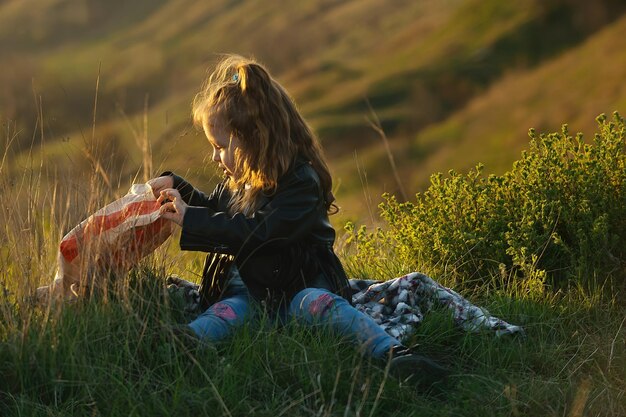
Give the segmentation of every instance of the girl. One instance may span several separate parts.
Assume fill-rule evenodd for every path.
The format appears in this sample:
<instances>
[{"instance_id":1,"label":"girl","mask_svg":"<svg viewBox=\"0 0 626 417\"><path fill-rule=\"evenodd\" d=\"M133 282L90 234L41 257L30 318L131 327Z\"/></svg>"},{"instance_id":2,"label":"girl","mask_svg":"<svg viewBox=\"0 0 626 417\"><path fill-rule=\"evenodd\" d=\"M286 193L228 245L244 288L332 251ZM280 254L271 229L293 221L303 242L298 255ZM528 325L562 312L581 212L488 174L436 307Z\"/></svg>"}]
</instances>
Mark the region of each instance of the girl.
<instances>
[{"instance_id":1,"label":"girl","mask_svg":"<svg viewBox=\"0 0 626 417\"><path fill-rule=\"evenodd\" d=\"M327 216L337 211L331 190L332 180L318 140L298 111L294 102L282 86L257 62L238 56L228 56L220 61L193 102L194 125L202 128L213 151L213 160L224 173L225 179L207 196L173 173L167 172L149 182L162 205L163 216L182 226L180 249L208 252L202 280L201 291L206 310L188 325L199 340L220 341L235 328L250 319L254 305L261 305L279 319L293 318L308 324L327 324L339 333L359 343L373 357L391 360L391 370L403 377L413 376L429 385L445 379L447 371L427 358L411 353L367 316L351 306L348 290L348 279L333 249L335 234Z\"/></svg>"}]
</instances>

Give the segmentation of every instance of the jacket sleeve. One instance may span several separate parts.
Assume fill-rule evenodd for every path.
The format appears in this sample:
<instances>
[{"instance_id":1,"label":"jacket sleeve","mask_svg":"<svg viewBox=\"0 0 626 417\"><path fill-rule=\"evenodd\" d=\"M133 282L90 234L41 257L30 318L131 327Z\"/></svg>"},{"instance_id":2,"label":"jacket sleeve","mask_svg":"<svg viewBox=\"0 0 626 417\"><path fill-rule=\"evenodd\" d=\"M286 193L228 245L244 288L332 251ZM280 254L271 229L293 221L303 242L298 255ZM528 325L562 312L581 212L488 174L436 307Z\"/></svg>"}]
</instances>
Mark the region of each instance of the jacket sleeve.
<instances>
[{"instance_id":1,"label":"jacket sleeve","mask_svg":"<svg viewBox=\"0 0 626 417\"><path fill-rule=\"evenodd\" d=\"M179 191L184 202L188 205L212 208L214 210L218 210L218 206L217 202L225 182L221 182L209 196L206 195L202 192L196 189L188 182L185 179L170 171L165 171L159 175L162 176L172 176L174 181L174 188Z\"/></svg>"},{"instance_id":2,"label":"jacket sleeve","mask_svg":"<svg viewBox=\"0 0 626 417\"><path fill-rule=\"evenodd\" d=\"M215 251L237 255L248 254L260 249L271 249L283 247L301 239L311 230L320 214L320 210L324 210L319 181L316 175L297 170L284 184L280 184L269 202L265 204L248 218L240 212L233 215L203 207L188 207L183 222L180 244L182 250Z\"/></svg>"}]
</instances>

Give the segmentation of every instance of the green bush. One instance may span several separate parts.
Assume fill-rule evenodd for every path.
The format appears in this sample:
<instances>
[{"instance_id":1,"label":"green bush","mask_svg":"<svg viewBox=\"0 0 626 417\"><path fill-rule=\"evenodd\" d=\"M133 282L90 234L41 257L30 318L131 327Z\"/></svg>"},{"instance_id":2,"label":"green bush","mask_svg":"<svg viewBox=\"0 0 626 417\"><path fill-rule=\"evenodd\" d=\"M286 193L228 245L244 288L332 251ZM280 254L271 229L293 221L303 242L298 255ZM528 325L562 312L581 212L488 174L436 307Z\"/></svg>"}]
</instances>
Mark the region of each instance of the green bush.
<instances>
[{"instance_id":1,"label":"green bush","mask_svg":"<svg viewBox=\"0 0 626 417\"><path fill-rule=\"evenodd\" d=\"M543 288L545 283L562 286L575 282L584 286L597 282L597 278L623 278L626 243L626 156L624 152L625 126L623 118L616 112L611 122L603 114L597 118L599 129L592 144L584 142L582 134L571 137L565 124L561 132L537 135L531 128L529 148L506 174L484 176L481 163L465 175L452 171L445 178L441 173L433 175L428 190L417 194L415 202L398 202L395 197L388 195L380 206L382 217L389 226L369 233L351 224L347 225L349 243L356 244L357 252L368 259L384 246L390 250L389 257L408 267L426 269L435 274L455 277L455 281L473 281L492 282L494 276L531 282Z\"/></svg>"}]
</instances>

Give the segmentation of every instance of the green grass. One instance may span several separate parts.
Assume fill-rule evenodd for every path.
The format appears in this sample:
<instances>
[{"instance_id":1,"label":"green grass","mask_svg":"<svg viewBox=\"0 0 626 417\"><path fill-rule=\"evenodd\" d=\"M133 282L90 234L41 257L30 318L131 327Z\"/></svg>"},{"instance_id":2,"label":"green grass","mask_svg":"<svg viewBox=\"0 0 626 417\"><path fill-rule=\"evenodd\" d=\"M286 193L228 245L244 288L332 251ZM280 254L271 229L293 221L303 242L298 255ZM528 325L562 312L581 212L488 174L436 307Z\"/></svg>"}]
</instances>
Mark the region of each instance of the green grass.
<instances>
[{"instance_id":1,"label":"green grass","mask_svg":"<svg viewBox=\"0 0 626 417\"><path fill-rule=\"evenodd\" d=\"M478 286L463 295L511 323L524 326L527 336L495 338L490 334L464 332L455 327L448 311L432 310L406 342L454 371L453 384L444 397L433 397L409 385L402 385L385 374L385 364L365 359L353 344L321 329L314 330L292 323L280 329L266 319L250 323L222 344L201 347L176 337L170 327L190 320L167 295L163 284L166 273L178 273L192 279L201 268L201 257L179 255L175 239L126 278L110 285L109 291L61 308L43 308L32 305L27 298L35 287L52 280L58 241L70 224L110 199L109 191L95 186L54 198L36 169L24 170L22 185L18 187L2 176L0 188L5 196L18 189L28 204L23 207L3 206L0 212L3 228L0 240L0 416L195 416L199 415L276 416L617 416L626 415L624 392L626 385L625 308L622 301L607 298L602 290L559 292L530 292L514 286ZM351 276L391 277L407 270L392 259L375 257L355 259L349 252L341 254ZM445 277L434 277L447 284Z\"/></svg>"},{"instance_id":2,"label":"green grass","mask_svg":"<svg viewBox=\"0 0 626 417\"><path fill-rule=\"evenodd\" d=\"M447 311L432 311L408 341L419 344L419 350L453 369L455 384L443 398L434 398L386 377L383 365L364 359L351 344L323 331L315 331L293 324L278 329L267 320L245 326L229 340L216 346L196 346L175 337L168 325L188 320L169 300L161 278L145 270L137 273L106 297L99 295L62 309L41 309L3 297L1 305L0 348L0 400L2 416L59 415L242 415L342 415L454 416L624 415L624 385L626 357L624 346L624 310L615 304L587 303L581 298L562 296L534 301L494 294L482 300L493 313L525 327L528 336L495 338L489 334L466 334L454 326ZM586 405L584 414L573 413L576 402Z\"/></svg>"}]
</instances>

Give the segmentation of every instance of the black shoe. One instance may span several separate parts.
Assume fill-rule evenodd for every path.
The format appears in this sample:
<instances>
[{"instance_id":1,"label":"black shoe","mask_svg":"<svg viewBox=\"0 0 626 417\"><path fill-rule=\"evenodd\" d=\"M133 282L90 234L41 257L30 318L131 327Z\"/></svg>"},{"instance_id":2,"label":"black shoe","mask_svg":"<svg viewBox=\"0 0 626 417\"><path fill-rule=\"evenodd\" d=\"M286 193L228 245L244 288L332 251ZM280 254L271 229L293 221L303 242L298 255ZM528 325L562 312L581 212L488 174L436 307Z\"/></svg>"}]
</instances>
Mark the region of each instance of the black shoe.
<instances>
[{"instance_id":1,"label":"black shoe","mask_svg":"<svg viewBox=\"0 0 626 417\"><path fill-rule=\"evenodd\" d=\"M399 379L401 383L408 383L415 384L421 389L428 391L439 391L446 385L449 376L451 372L434 361L424 356L418 355L412 352L404 346L395 346L390 352L389 373Z\"/></svg>"}]
</instances>

